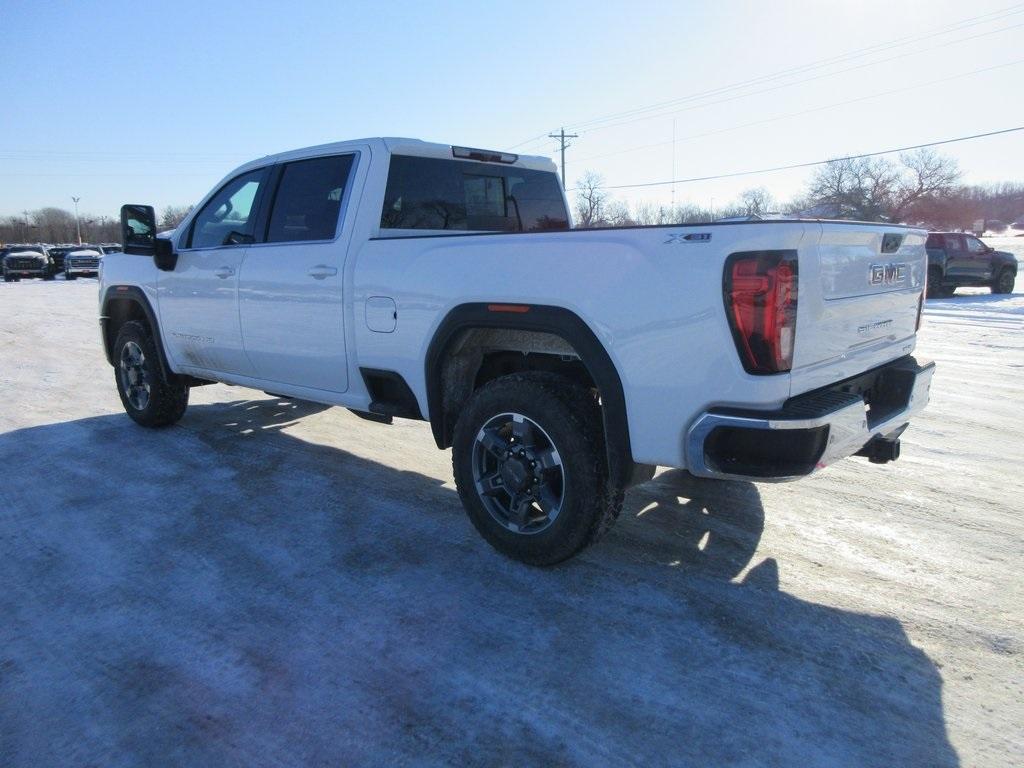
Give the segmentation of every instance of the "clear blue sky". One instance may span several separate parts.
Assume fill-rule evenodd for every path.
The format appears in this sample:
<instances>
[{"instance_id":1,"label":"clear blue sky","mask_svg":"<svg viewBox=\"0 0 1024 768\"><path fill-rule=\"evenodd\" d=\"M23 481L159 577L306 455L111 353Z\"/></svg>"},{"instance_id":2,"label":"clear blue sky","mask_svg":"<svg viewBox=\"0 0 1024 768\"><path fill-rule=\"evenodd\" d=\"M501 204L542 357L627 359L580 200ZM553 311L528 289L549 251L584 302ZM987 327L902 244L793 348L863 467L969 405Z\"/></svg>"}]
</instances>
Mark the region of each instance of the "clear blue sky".
<instances>
[{"instance_id":1,"label":"clear blue sky","mask_svg":"<svg viewBox=\"0 0 1024 768\"><path fill-rule=\"evenodd\" d=\"M601 173L609 185L671 179L675 121L675 178L732 172L906 145L1024 124L1024 4L982 0L799 2L486 2L194 2L27 2L3 0L0 92L5 115L0 124L0 216L49 205L71 208L71 195L81 196L83 213L114 215L122 202L149 202L159 206L193 203L233 167L256 156L322 142L376 135L398 135L503 149L554 129L764 77L876 45L875 51L655 111L653 117L618 125L584 124L568 156L570 185L586 169ZM943 149L958 159L968 182L1024 181L1024 132ZM764 186L782 199L801 191L808 170L676 186L676 200L722 204L747 187ZM670 187L617 192L630 202L670 200ZM516 150L554 156L554 142L543 137Z\"/></svg>"}]
</instances>

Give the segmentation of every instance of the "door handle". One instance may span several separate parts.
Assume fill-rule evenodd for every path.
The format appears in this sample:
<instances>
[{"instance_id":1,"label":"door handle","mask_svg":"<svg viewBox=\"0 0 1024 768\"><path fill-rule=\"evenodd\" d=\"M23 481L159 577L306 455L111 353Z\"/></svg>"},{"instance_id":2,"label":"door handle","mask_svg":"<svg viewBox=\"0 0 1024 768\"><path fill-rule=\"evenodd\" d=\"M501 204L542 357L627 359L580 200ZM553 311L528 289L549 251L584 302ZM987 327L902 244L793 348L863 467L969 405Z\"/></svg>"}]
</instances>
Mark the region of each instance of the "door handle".
<instances>
[{"instance_id":1,"label":"door handle","mask_svg":"<svg viewBox=\"0 0 1024 768\"><path fill-rule=\"evenodd\" d=\"M336 275L338 270L336 268L325 265L318 265L309 269L307 274L315 279L322 280L330 276Z\"/></svg>"},{"instance_id":2,"label":"door handle","mask_svg":"<svg viewBox=\"0 0 1024 768\"><path fill-rule=\"evenodd\" d=\"M215 275L219 278L224 279L228 278L234 275L235 271L233 267L227 266L223 266L215 270Z\"/></svg>"}]
</instances>

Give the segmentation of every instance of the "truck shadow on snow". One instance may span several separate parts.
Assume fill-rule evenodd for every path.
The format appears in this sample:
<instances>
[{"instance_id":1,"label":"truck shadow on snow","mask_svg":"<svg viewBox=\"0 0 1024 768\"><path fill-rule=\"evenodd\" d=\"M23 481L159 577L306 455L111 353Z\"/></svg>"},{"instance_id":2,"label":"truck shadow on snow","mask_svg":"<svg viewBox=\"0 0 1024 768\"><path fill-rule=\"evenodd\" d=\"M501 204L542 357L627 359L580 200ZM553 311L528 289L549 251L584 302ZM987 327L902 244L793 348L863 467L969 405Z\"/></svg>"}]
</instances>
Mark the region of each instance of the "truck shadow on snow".
<instances>
[{"instance_id":1,"label":"truck shadow on snow","mask_svg":"<svg viewBox=\"0 0 1024 768\"><path fill-rule=\"evenodd\" d=\"M451 487L436 478L383 465L344 450L345 435L332 432L330 446L295 437L288 427L323 407L274 399L192 406L179 427L155 433L137 428L118 414L0 434L0 510L0 688L0 727L0 761L5 765L54 764L56 757L97 764L418 763L476 765L956 765L959 761L946 736L938 670L907 638L898 620L810 603L780 591L776 560L754 562L766 514L755 485L698 480L672 471L628 493L623 517L606 540L569 564L550 569L530 569L497 556L472 530ZM40 456L58 475L32 471Z\"/></svg>"}]
</instances>

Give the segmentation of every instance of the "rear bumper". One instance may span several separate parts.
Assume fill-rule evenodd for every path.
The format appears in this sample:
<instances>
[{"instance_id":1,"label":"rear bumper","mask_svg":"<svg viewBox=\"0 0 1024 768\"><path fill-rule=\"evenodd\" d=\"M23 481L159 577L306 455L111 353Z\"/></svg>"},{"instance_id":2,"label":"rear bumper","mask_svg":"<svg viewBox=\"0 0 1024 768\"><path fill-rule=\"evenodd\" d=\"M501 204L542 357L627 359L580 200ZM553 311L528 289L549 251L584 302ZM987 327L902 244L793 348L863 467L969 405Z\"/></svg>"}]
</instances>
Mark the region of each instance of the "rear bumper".
<instances>
[{"instance_id":1,"label":"rear bumper","mask_svg":"<svg viewBox=\"0 0 1024 768\"><path fill-rule=\"evenodd\" d=\"M767 412L738 409L713 409L697 418L686 435L687 467L692 474L711 478L780 481L799 479L840 459L862 452L876 461L883 455L898 456L898 447L894 445L892 451L879 451L877 445L895 442L914 415L926 406L935 365L931 362L920 364L910 355L839 383L792 398L780 410Z\"/></svg>"}]
</instances>

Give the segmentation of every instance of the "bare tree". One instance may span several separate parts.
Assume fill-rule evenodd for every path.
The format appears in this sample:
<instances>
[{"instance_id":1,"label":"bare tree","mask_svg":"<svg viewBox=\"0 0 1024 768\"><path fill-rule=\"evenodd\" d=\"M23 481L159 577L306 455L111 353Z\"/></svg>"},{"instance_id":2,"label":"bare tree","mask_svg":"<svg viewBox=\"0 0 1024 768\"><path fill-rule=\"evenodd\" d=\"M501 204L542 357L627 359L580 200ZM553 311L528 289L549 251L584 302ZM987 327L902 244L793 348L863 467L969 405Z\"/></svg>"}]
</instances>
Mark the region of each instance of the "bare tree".
<instances>
[{"instance_id":1,"label":"bare tree","mask_svg":"<svg viewBox=\"0 0 1024 768\"><path fill-rule=\"evenodd\" d=\"M581 227L589 227L600 226L605 220L605 210L608 200L607 192L602 187L604 182L601 176L593 172L588 171L576 183L576 224Z\"/></svg>"},{"instance_id":2,"label":"bare tree","mask_svg":"<svg viewBox=\"0 0 1024 768\"><path fill-rule=\"evenodd\" d=\"M77 242L75 216L70 212L61 208L47 207L32 212L30 217L34 230L33 234L34 238L41 242L55 243L66 242Z\"/></svg>"},{"instance_id":3,"label":"bare tree","mask_svg":"<svg viewBox=\"0 0 1024 768\"><path fill-rule=\"evenodd\" d=\"M908 172L895 191L890 210L890 220L902 221L909 208L917 202L927 198L947 195L953 190L961 175L955 159L941 156L929 149L925 148L911 153L901 154L900 161Z\"/></svg>"},{"instance_id":4,"label":"bare tree","mask_svg":"<svg viewBox=\"0 0 1024 768\"><path fill-rule=\"evenodd\" d=\"M192 206L166 206L162 212L159 227L165 230L175 229L184 219L192 209Z\"/></svg>"},{"instance_id":5,"label":"bare tree","mask_svg":"<svg viewBox=\"0 0 1024 768\"><path fill-rule=\"evenodd\" d=\"M776 207L776 203L770 192L765 187L758 187L745 190L740 195L739 204L737 207L744 209L744 215L751 216L759 216L770 212Z\"/></svg>"},{"instance_id":6,"label":"bare tree","mask_svg":"<svg viewBox=\"0 0 1024 768\"><path fill-rule=\"evenodd\" d=\"M902 221L911 206L924 199L941 196L953 190L960 174L954 160L940 156L929 150L924 149L901 155L899 164L878 157L842 159L829 162L814 174L808 188L807 201L827 215L871 221Z\"/></svg>"},{"instance_id":7,"label":"bare tree","mask_svg":"<svg viewBox=\"0 0 1024 768\"><path fill-rule=\"evenodd\" d=\"M631 213L627 204L619 200L612 200L605 207L605 212L603 222L609 226L631 226L637 223Z\"/></svg>"}]
</instances>

